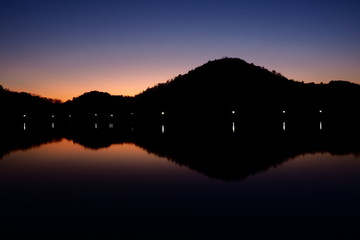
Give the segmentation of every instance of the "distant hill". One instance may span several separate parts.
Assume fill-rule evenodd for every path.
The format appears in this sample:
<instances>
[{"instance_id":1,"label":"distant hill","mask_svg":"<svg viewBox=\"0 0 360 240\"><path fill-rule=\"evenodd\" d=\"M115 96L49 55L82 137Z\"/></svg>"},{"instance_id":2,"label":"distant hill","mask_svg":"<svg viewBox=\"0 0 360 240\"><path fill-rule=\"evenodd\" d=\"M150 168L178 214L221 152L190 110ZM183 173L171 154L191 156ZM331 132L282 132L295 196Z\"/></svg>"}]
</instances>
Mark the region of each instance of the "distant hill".
<instances>
[{"instance_id":1,"label":"distant hill","mask_svg":"<svg viewBox=\"0 0 360 240\"><path fill-rule=\"evenodd\" d=\"M338 113L345 114L359 112L359 101L357 97L360 93L360 85L343 81L332 81L328 84L305 83L287 79L279 73L246 62L237 58L225 58L211 61L184 74L176 77L170 81L156 85L135 96L135 100L140 111L149 116L153 113L163 111L181 122L198 120L203 123L219 122L223 120L227 122L235 115L250 121L264 122L264 119L277 121L282 118L284 110L287 117L306 121L311 118L315 118L317 113L321 110L325 114L337 115Z\"/></svg>"},{"instance_id":2,"label":"distant hill","mask_svg":"<svg viewBox=\"0 0 360 240\"><path fill-rule=\"evenodd\" d=\"M139 123L147 123L163 121L173 122L177 127L180 123L189 124L196 122L200 125L209 125L232 121L237 119L262 122L266 119L268 123L272 121L278 122L286 116L287 119L296 119L300 121L311 121L315 118L319 118L319 112L333 118L348 117L356 120L360 115L360 102L358 98L360 94L360 85L344 81L332 81L327 84L304 83L291 80L274 71L270 71L264 68L237 58L224 58L208 62L165 83L161 83L142 92L134 97L113 96L108 93L94 91L86 93L62 104L57 100L45 98L27 93L16 93L0 87L0 106L4 112L17 115L27 112L39 112L67 114L81 114L85 119L96 113L105 116L115 114L119 118L135 120Z\"/></svg>"},{"instance_id":3,"label":"distant hill","mask_svg":"<svg viewBox=\"0 0 360 240\"><path fill-rule=\"evenodd\" d=\"M285 90L289 90L292 88L298 87L302 84L289 80L278 73L269 71L264 68L250 64L240 59L234 58L224 58L219 60L211 61L184 74L178 76L172 80L148 89L135 97L143 104L163 106L165 108L182 107L186 106L187 110L193 106L199 111L220 108L236 108L240 103L244 107L256 104L264 105L270 102L275 103L287 102L289 95Z\"/></svg>"},{"instance_id":4,"label":"distant hill","mask_svg":"<svg viewBox=\"0 0 360 240\"><path fill-rule=\"evenodd\" d=\"M54 105L60 105L61 101L56 99L47 98L28 93L24 92L17 92L9 90L4 88L0 84L0 107L3 112L15 114L21 114L21 115L32 112L39 112L50 111L50 109L54 109Z\"/></svg>"},{"instance_id":5,"label":"distant hill","mask_svg":"<svg viewBox=\"0 0 360 240\"><path fill-rule=\"evenodd\" d=\"M278 104L284 107L291 104L301 104L310 102L318 104L326 103L333 97L332 94L356 93L360 91L360 85L344 81L332 81L328 84L323 84L305 83L287 79L279 73L248 63L243 60L236 58L225 58L217 60L211 61L184 74L176 77L166 83L162 83L146 90L135 97L144 103L151 99L158 105L171 105L175 104L180 105L189 104L194 105L202 105L203 108L209 106L212 108L218 104L237 105L241 104L243 108L250 105L256 105L265 106L274 104ZM349 100L352 96L347 94L342 96ZM343 101L343 99L337 99L337 101Z\"/></svg>"},{"instance_id":6,"label":"distant hill","mask_svg":"<svg viewBox=\"0 0 360 240\"><path fill-rule=\"evenodd\" d=\"M101 113L101 112L108 113L123 111L127 110L131 106L132 98L125 96L115 96L108 94L110 93L96 91L92 91L82 94L81 96L75 97L71 100L68 101L63 104L63 107L66 111L74 113L78 112L82 112Z\"/></svg>"}]
</instances>

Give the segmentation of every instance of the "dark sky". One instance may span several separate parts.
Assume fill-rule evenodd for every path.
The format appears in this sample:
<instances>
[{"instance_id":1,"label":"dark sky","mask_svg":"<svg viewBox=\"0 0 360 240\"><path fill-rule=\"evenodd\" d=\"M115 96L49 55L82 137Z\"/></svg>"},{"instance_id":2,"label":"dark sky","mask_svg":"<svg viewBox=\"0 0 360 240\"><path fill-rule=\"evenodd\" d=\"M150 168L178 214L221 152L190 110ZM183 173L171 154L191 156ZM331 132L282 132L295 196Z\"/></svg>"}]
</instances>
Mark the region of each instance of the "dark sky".
<instances>
[{"instance_id":1,"label":"dark sky","mask_svg":"<svg viewBox=\"0 0 360 240\"><path fill-rule=\"evenodd\" d=\"M287 1L283 0L277 1L234 1L230 0L212 1L197 0L187 1L167 0L163 1L67 0L0 0L0 85L18 91L27 91L64 100L91 90L107 91L113 94L133 95L159 82L163 82L198 66L208 61L226 56L241 58L249 62L280 72L288 78L308 82L326 82L336 79L340 79L360 83L360 1Z\"/></svg>"}]
</instances>

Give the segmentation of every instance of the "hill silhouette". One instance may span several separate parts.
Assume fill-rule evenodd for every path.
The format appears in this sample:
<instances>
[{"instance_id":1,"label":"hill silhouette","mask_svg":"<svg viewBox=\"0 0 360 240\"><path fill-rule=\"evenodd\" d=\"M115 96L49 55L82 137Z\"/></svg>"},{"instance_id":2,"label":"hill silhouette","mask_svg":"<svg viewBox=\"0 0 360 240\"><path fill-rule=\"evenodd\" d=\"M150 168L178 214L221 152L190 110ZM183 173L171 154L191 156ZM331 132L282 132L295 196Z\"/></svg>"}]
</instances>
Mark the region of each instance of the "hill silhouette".
<instances>
[{"instance_id":1,"label":"hill silhouette","mask_svg":"<svg viewBox=\"0 0 360 240\"><path fill-rule=\"evenodd\" d=\"M126 118L130 109L132 105L133 100L131 97L123 96L115 96L108 94L110 93L96 91L93 91L82 94L81 96L75 97L70 101L68 101L62 104L62 111L65 113L70 113L73 117L82 119L83 120L91 118L95 116L95 114L100 118L107 118L111 116L119 118Z\"/></svg>"},{"instance_id":2,"label":"hill silhouette","mask_svg":"<svg viewBox=\"0 0 360 240\"><path fill-rule=\"evenodd\" d=\"M301 122L306 124L330 116L333 122L328 124L334 124L344 118L358 119L359 111L359 102L357 97L360 92L360 86L346 81L332 81L327 84L304 83L290 80L278 73L246 62L237 58L224 58L217 60L211 61L183 75L178 76L172 80L148 89L135 97L135 101L138 108L138 112L142 112L144 116L159 117L159 112L166 112L168 119L172 118L175 122L187 123L207 127L216 125L223 125L232 121L243 121L244 124L261 125L265 127L276 124L280 121L287 120Z\"/></svg>"},{"instance_id":3,"label":"hill silhouette","mask_svg":"<svg viewBox=\"0 0 360 240\"><path fill-rule=\"evenodd\" d=\"M60 100L56 99L47 98L32 94L24 92L17 92L9 90L4 88L0 84L0 108L2 113L1 122L12 123L24 120L24 119L36 121L45 118L54 112L59 111L61 102Z\"/></svg>"},{"instance_id":4,"label":"hill silhouette","mask_svg":"<svg viewBox=\"0 0 360 240\"><path fill-rule=\"evenodd\" d=\"M327 84L304 83L288 79L280 74L237 58L224 58L209 62L171 80L152 87L133 97L113 96L108 93L94 91L86 93L62 104L56 100L43 98L26 93L16 93L0 88L0 105L9 118L25 114L30 115L42 115L37 118L43 118L43 114L62 116L56 119L63 119L71 115L80 122L91 119L96 115L100 121L108 121L110 116L122 122L131 122L140 126L167 124L167 129L182 131L191 127L207 129L215 126L228 126L232 122L239 124L250 124L265 127L272 126L286 120L301 123L296 125L305 125L316 122L322 119L327 119L327 125L338 125L349 119L354 122L359 120L359 110L360 104L357 97L360 92L360 85L344 81L332 81Z\"/></svg>"},{"instance_id":5,"label":"hill silhouette","mask_svg":"<svg viewBox=\"0 0 360 240\"><path fill-rule=\"evenodd\" d=\"M62 102L61 101L57 99L47 98L36 95L30 93L22 92L17 92L7 89L0 85L0 104L1 108L5 111L21 111L26 109L29 110L35 110L42 106L44 107L53 104L59 104Z\"/></svg>"}]
</instances>

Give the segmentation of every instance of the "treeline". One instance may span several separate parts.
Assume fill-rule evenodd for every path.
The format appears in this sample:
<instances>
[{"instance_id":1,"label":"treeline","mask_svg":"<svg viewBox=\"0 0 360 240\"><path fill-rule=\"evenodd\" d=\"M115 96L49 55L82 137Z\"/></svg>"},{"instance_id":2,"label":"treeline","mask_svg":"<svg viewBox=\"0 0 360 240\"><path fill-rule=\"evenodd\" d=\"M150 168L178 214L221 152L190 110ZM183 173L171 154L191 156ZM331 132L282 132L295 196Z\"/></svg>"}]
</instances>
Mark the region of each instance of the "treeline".
<instances>
[{"instance_id":1,"label":"treeline","mask_svg":"<svg viewBox=\"0 0 360 240\"><path fill-rule=\"evenodd\" d=\"M83 94L68 101L62 104L63 106L63 110L74 114L79 113L107 113L111 114L123 112L129 112L133 105L133 97L119 95L117 96L111 95L108 93L96 91L92 91Z\"/></svg>"},{"instance_id":2,"label":"treeline","mask_svg":"<svg viewBox=\"0 0 360 240\"><path fill-rule=\"evenodd\" d=\"M320 110L323 116L331 116L338 119L342 117L358 119L360 112L360 103L358 99L360 92L360 85L344 81L332 81L327 84L304 83L288 79L279 73L246 62L237 58L224 58L209 62L169 81L152 87L133 97L119 96L114 96L107 93L96 91L89 92L63 103L58 100L44 98L26 93L16 93L0 87L0 105L3 112L20 115L25 114L38 114L42 113L66 116L82 116L85 120L97 115L118 117L125 121L129 119L142 123L165 121L187 123L199 122L210 125L215 122L229 122L239 118L251 121L277 121L284 118L302 121L312 120L319 117Z\"/></svg>"},{"instance_id":3,"label":"treeline","mask_svg":"<svg viewBox=\"0 0 360 240\"><path fill-rule=\"evenodd\" d=\"M136 102L140 112L144 112L148 117L152 113L166 112L174 119L183 123L188 121L211 126L215 124L221 124L239 120L251 122L255 125L273 125L282 120L290 120L299 122L299 124L317 121L322 118L332 119L336 122L345 119L359 119L360 111L359 101L360 85L343 81L332 81L327 84L304 83L288 79L279 73L246 62L236 58L225 58L211 61L183 75L178 76L172 80L148 89L135 97Z\"/></svg>"},{"instance_id":4,"label":"treeline","mask_svg":"<svg viewBox=\"0 0 360 240\"><path fill-rule=\"evenodd\" d=\"M23 114L36 112L40 112L47 111L51 109L56 108L61 105L61 101L57 99L47 98L32 94L24 92L17 92L7 89L0 85L0 108L3 113L8 113L12 114L19 113Z\"/></svg>"}]
</instances>

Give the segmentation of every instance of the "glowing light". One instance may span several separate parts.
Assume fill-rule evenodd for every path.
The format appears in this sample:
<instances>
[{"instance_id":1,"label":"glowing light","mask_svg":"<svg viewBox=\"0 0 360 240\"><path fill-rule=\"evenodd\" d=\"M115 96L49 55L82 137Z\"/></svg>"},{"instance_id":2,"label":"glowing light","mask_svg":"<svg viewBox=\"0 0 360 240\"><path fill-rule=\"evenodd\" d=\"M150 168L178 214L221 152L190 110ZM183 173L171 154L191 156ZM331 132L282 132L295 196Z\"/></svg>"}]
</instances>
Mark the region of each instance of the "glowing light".
<instances>
[{"instance_id":1,"label":"glowing light","mask_svg":"<svg viewBox=\"0 0 360 240\"><path fill-rule=\"evenodd\" d=\"M286 129L286 124L284 120L283 125L283 131L287 130Z\"/></svg>"},{"instance_id":2,"label":"glowing light","mask_svg":"<svg viewBox=\"0 0 360 240\"><path fill-rule=\"evenodd\" d=\"M95 122L94 128L97 129L98 128L98 124L96 123Z\"/></svg>"},{"instance_id":3,"label":"glowing light","mask_svg":"<svg viewBox=\"0 0 360 240\"><path fill-rule=\"evenodd\" d=\"M232 122L232 131L234 134L235 130L235 122Z\"/></svg>"},{"instance_id":4,"label":"glowing light","mask_svg":"<svg viewBox=\"0 0 360 240\"><path fill-rule=\"evenodd\" d=\"M25 118L26 116L24 113L23 117Z\"/></svg>"},{"instance_id":5,"label":"glowing light","mask_svg":"<svg viewBox=\"0 0 360 240\"><path fill-rule=\"evenodd\" d=\"M161 132L164 133L165 131L165 126L163 124L161 127Z\"/></svg>"},{"instance_id":6,"label":"glowing light","mask_svg":"<svg viewBox=\"0 0 360 240\"><path fill-rule=\"evenodd\" d=\"M97 114L95 112L94 116L97 117Z\"/></svg>"},{"instance_id":7,"label":"glowing light","mask_svg":"<svg viewBox=\"0 0 360 240\"><path fill-rule=\"evenodd\" d=\"M166 113L162 112L161 111L161 115L164 115Z\"/></svg>"},{"instance_id":8,"label":"glowing light","mask_svg":"<svg viewBox=\"0 0 360 240\"><path fill-rule=\"evenodd\" d=\"M55 124L53 122L51 125L52 129L56 128L55 127Z\"/></svg>"},{"instance_id":9,"label":"glowing light","mask_svg":"<svg viewBox=\"0 0 360 240\"><path fill-rule=\"evenodd\" d=\"M319 110L319 113L322 113L322 110Z\"/></svg>"},{"instance_id":10,"label":"glowing light","mask_svg":"<svg viewBox=\"0 0 360 240\"><path fill-rule=\"evenodd\" d=\"M235 114L235 111L233 109L232 114Z\"/></svg>"},{"instance_id":11,"label":"glowing light","mask_svg":"<svg viewBox=\"0 0 360 240\"><path fill-rule=\"evenodd\" d=\"M109 127L111 130L114 126L113 123L109 123Z\"/></svg>"},{"instance_id":12,"label":"glowing light","mask_svg":"<svg viewBox=\"0 0 360 240\"><path fill-rule=\"evenodd\" d=\"M110 117L113 117L113 114L110 114Z\"/></svg>"},{"instance_id":13,"label":"glowing light","mask_svg":"<svg viewBox=\"0 0 360 240\"><path fill-rule=\"evenodd\" d=\"M284 110L281 112L284 114L287 112Z\"/></svg>"},{"instance_id":14,"label":"glowing light","mask_svg":"<svg viewBox=\"0 0 360 240\"><path fill-rule=\"evenodd\" d=\"M69 119L70 118L73 116L69 115Z\"/></svg>"},{"instance_id":15,"label":"glowing light","mask_svg":"<svg viewBox=\"0 0 360 240\"><path fill-rule=\"evenodd\" d=\"M322 130L323 128L321 120L320 123L319 129Z\"/></svg>"},{"instance_id":16,"label":"glowing light","mask_svg":"<svg viewBox=\"0 0 360 240\"><path fill-rule=\"evenodd\" d=\"M54 118L54 115L50 116L53 118Z\"/></svg>"},{"instance_id":17,"label":"glowing light","mask_svg":"<svg viewBox=\"0 0 360 240\"><path fill-rule=\"evenodd\" d=\"M23 129L25 132L26 128L26 123L24 123L23 125Z\"/></svg>"}]
</instances>

